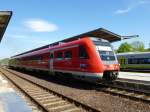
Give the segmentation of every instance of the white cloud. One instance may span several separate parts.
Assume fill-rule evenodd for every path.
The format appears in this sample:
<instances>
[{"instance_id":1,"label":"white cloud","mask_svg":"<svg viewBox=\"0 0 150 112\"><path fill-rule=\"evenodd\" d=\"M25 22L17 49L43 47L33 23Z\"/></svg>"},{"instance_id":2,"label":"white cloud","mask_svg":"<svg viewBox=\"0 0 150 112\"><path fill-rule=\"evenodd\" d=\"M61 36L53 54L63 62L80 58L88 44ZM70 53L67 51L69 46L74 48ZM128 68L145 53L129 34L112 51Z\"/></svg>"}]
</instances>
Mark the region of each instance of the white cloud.
<instances>
[{"instance_id":1,"label":"white cloud","mask_svg":"<svg viewBox=\"0 0 150 112\"><path fill-rule=\"evenodd\" d=\"M133 10L133 9L145 4L149 4L150 2L149 0L136 0L134 3L130 4L128 4L127 8L123 9L119 9L114 12L116 14L124 14L129 12Z\"/></svg>"},{"instance_id":2,"label":"white cloud","mask_svg":"<svg viewBox=\"0 0 150 112\"><path fill-rule=\"evenodd\" d=\"M59 28L54 24L50 23L44 20L38 19L29 19L31 20L26 20L24 23L25 26L33 31L38 32L50 32L55 31Z\"/></svg>"},{"instance_id":3,"label":"white cloud","mask_svg":"<svg viewBox=\"0 0 150 112\"><path fill-rule=\"evenodd\" d=\"M128 8L126 9L120 9L116 11L115 10L115 14L119 14L128 13L131 9L132 8Z\"/></svg>"}]
</instances>

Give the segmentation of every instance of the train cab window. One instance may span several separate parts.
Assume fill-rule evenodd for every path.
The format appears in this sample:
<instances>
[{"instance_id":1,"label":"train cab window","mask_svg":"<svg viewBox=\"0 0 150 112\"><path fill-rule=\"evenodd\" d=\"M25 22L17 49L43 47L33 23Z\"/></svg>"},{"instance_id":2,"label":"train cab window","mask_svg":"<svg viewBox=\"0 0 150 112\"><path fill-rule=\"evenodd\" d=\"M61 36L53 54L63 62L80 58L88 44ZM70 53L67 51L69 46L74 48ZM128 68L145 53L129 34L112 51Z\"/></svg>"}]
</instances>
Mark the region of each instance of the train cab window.
<instances>
[{"instance_id":1,"label":"train cab window","mask_svg":"<svg viewBox=\"0 0 150 112\"><path fill-rule=\"evenodd\" d=\"M62 52L58 52L57 54L57 58L58 60L62 60L63 56L63 53Z\"/></svg>"},{"instance_id":2,"label":"train cab window","mask_svg":"<svg viewBox=\"0 0 150 112\"><path fill-rule=\"evenodd\" d=\"M83 46L79 46L79 58L82 59L88 59L89 57L85 47Z\"/></svg>"},{"instance_id":3,"label":"train cab window","mask_svg":"<svg viewBox=\"0 0 150 112\"><path fill-rule=\"evenodd\" d=\"M70 51L66 51L65 54L65 59L72 59L72 52Z\"/></svg>"}]
</instances>

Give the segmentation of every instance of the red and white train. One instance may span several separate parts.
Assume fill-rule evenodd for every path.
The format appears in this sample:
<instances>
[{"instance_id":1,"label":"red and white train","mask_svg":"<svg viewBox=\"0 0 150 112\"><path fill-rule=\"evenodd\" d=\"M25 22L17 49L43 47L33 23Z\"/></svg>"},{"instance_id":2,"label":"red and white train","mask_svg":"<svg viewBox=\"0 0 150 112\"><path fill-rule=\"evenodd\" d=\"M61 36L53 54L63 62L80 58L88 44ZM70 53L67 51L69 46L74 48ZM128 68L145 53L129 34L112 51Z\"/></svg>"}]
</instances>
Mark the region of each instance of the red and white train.
<instances>
[{"instance_id":1,"label":"red and white train","mask_svg":"<svg viewBox=\"0 0 150 112\"><path fill-rule=\"evenodd\" d=\"M117 78L119 69L119 64L113 49L110 43L111 42L117 41L121 39L121 36L120 36L102 28L89 32L67 39L48 45L27 52L11 57L9 64L10 67L17 68L27 69L41 71L47 71L51 73L52 74L57 75L62 74L67 77L71 76L76 78L79 79L91 82L98 82L104 80L112 80Z\"/></svg>"}]
</instances>

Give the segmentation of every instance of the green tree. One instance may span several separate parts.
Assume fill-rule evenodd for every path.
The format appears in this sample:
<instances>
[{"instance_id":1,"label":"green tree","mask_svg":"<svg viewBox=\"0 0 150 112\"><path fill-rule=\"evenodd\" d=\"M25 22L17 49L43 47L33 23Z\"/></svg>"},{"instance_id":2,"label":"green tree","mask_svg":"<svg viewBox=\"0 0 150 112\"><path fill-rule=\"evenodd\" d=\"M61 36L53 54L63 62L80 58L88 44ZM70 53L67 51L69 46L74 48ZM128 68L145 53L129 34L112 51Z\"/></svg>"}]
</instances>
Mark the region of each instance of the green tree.
<instances>
[{"instance_id":1,"label":"green tree","mask_svg":"<svg viewBox=\"0 0 150 112\"><path fill-rule=\"evenodd\" d=\"M145 51L145 47L143 42L139 41L135 41L131 43L131 45L133 49L133 51L141 51L139 52Z\"/></svg>"},{"instance_id":2,"label":"green tree","mask_svg":"<svg viewBox=\"0 0 150 112\"><path fill-rule=\"evenodd\" d=\"M132 51L132 47L129 43L125 42L126 43L122 43L119 47L117 51L117 53L130 52Z\"/></svg>"}]
</instances>

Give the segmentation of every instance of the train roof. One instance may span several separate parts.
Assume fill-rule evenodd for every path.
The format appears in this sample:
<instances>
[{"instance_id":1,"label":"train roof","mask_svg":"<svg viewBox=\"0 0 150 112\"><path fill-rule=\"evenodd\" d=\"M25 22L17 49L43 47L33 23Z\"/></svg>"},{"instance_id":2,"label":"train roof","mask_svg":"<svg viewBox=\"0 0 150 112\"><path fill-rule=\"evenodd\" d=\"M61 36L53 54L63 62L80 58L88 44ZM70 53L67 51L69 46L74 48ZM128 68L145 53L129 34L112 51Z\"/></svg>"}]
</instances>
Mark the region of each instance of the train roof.
<instances>
[{"instance_id":1,"label":"train roof","mask_svg":"<svg viewBox=\"0 0 150 112\"><path fill-rule=\"evenodd\" d=\"M9 22L12 15L12 11L0 11L0 43L7 27Z\"/></svg>"},{"instance_id":2,"label":"train roof","mask_svg":"<svg viewBox=\"0 0 150 112\"><path fill-rule=\"evenodd\" d=\"M150 52L127 52L125 53L121 53L115 54L118 56L129 55L133 55L146 54L150 54Z\"/></svg>"}]
</instances>

